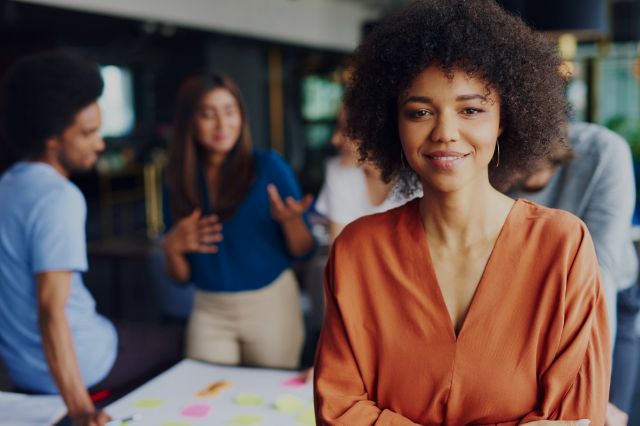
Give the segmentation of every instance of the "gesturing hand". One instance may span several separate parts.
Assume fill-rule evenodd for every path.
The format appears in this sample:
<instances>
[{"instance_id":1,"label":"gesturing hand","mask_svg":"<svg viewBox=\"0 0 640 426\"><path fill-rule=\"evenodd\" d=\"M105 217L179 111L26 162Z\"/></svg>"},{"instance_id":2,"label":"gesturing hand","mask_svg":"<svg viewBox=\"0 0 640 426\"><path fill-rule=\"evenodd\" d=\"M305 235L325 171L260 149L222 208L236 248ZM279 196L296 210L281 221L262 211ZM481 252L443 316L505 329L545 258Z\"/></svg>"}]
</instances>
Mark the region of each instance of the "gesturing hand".
<instances>
[{"instance_id":1,"label":"gesturing hand","mask_svg":"<svg viewBox=\"0 0 640 426\"><path fill-rule=\"evenodd\" d=\"M270 183L267 187L271 207L272 217L280 223L284 223L300 217L310 206L313 201L313 197L310 195L306 195L302 200L298 201L291 197L287 197L285 202L283 201L276 186Z\"/></svg>"},{"instance_id":2,"label":"gesturing hand","mask_svg":"<svg viewBox=\"0 0 640 426\"><path fill-rule=\"evenodd\" d=\"M190 215L183 218L168 232L165 238L165 247L169 252L178 253L186 253L190 252L201 253L214 253L218 251L218 247L214 244L223 240L222 229L222 224L218 221L218 217L215 215L202 216L200 209L195 209Z\"/></svg>"}]
</instances>

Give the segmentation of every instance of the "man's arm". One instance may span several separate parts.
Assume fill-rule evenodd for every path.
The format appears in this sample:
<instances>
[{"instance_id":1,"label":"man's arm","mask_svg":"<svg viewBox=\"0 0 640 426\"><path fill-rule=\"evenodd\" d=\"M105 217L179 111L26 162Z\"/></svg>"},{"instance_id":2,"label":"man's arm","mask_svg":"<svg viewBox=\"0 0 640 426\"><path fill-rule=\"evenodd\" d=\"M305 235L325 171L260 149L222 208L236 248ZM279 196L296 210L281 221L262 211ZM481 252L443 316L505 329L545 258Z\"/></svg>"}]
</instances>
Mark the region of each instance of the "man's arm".
<instances>
[{"instance_id":1,"label":"man's arm","mask_svg":"<svg viewBox=\"0 0 640 426\"><path fill-rule=\"evenodd\" d=\"M42 337L44 351L52 375L68 409L68 414L74 424L91 425L104 425L109 419L107 415L96 410L82 379L76 354L73 344L72 333L66 316L65 307L70 293L72 281L72 271L56 271L36 274L38 301L38 307L39 327Z\"/></svg>"}]
</instances>

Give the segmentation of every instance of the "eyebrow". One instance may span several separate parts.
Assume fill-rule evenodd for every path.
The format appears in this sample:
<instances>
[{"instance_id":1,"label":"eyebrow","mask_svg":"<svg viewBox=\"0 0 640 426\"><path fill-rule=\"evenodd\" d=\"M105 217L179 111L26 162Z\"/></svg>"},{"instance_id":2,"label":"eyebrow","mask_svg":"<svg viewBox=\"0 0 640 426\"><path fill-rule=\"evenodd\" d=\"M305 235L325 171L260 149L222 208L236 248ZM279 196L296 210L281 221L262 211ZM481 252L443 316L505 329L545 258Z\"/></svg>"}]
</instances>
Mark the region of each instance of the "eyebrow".
<instances>
[{"instance_id":1,"label":"eyebrow","mask_svg":"<svg viewBox=\"0 0 640 426\"><path fill-rule=\"evenodd\" d=\"M409 96L402 102L402 106L412 102L419 103L433 103L433 100L431 98L423 96ZM471 100L478 99L482 101L486 101L488 97L478 94L467 94L465 95L461 95L456 97L455 101L467 101Z\"/></svg>"}]
</instances>

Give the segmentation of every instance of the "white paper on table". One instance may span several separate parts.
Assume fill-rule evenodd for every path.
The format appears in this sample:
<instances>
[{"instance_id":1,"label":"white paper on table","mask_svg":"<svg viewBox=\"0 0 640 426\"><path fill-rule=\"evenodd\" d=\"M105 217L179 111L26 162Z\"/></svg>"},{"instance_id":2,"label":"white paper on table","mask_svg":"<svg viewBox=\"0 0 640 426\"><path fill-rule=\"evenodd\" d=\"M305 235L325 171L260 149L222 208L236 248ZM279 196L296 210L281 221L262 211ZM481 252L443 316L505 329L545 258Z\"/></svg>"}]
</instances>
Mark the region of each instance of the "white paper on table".
<instances>
[{"instance_id":1,"label":"white paper on table","mask_svg":"<svg viewBox=\"0 0 640 426\"><path fill-rule=\"evenodd\" d=\"M0 426L35 426L52 425L59 421L66 413L66 407L62 398L57 395L33 395L5 392L0 392Z\"/></svg>"},{"instance_id":2,"label":"white paper on table","mask_svg":"<svg viewBox=\"0 0 640 426\"><path fill-rule=\"evenodd\" d=\"M106 407L105 411L114 418L121 418L136 414L141 418L129 426L149 426L178 425L201 426L218 425L225 426L234 424L233 419L243 415L262 417L259 426L300 426L299 417L302 411L309 410L313 405L312 383L294 387L283 386L284 382L296 376L296 371L220 366L186 359L119 400ZM304 403L305 409L295 413L283 413L274 408L275 401L284 395L289 395ZM210 414L202 418L186 418L179 413L191 404L208 404L211 408ZM215 397L197 397L196 393L214 382L227 381L232 385L224 389ZM264 403L254 407L242 406L234 402L235 397L244 393L254 393L264 398ZM142 400L153 400L162 401L162 406L151 409L141 409L136 407L136 403Z\"/></svg>"}]
</instances>

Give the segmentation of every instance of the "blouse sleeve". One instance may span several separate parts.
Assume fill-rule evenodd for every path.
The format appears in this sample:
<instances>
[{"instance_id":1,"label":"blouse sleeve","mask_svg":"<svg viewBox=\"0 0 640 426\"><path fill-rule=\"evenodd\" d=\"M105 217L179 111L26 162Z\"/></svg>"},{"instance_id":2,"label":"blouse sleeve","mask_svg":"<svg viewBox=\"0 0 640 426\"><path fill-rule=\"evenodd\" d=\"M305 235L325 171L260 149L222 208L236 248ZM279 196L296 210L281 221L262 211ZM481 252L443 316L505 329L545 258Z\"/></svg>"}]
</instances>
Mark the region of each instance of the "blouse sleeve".
<instances>
[{"instance_id":1,"label":"blouse sleeve","mask_svg":"<svg viewBox=\"0 0 640 426\"><path fill-rule=\"evenodd\" d=\"M325 318L318 346L315 365L314 384L314 393L317 425L384 426L417 426L417 424L392 411L377 407L375 401L370 400L361 376L344 323L342 310L336 299L335 287L339 276L335 269L335 244L325 271L325 295L326 303Z\"/></svg>"},{"instance_id":2,"label":"blouse sleeve","mask_svg":"<svg viewBox=\"0 0 640 426\"><path fill-rule=\"evenodd\" d=\"M582 238L567 277L564 304L564 321L562 334L555 358L547 370L543 372L540 378L541 398L540 408L521 419L521 424L537 420L567 420L590 419L592 425L603 425L608 398L610 375L610 347L607 314L594 247L586 227L582 226Z\"/></svg>"}]
</instances>

